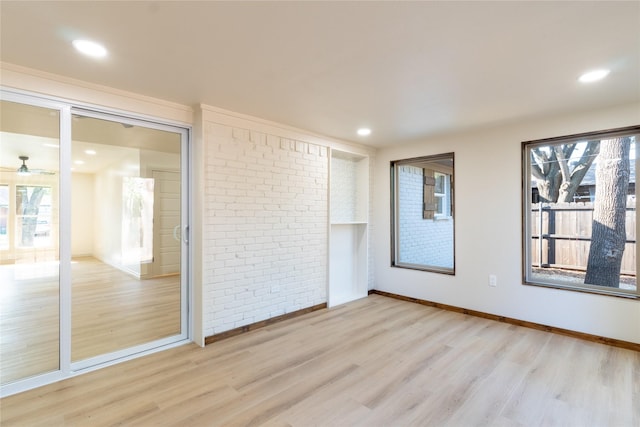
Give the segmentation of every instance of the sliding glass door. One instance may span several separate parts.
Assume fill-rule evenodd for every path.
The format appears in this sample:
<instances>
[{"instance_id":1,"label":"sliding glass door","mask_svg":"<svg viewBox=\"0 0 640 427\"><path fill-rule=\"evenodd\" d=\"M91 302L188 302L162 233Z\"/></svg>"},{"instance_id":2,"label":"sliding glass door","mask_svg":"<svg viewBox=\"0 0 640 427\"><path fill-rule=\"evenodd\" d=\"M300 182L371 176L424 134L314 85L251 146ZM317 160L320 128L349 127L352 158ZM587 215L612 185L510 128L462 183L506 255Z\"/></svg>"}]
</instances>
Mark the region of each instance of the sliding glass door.
<instances>
[{"instance_id":1,"label":"sliding glass door","mask_svg":"<svg viewBox=\"0 0 640 427\"><path fill-rule=\"evenodd\" d=\"M60 112L56 109L27 105L2 100L0 106L0 302L0 381L4 384L21 379L60 370L60 326L59 239L59 178Z\"/></svg>"},{"instance_id":2,"label":"sliding glass door","mask_svg":"<svg viewBox=\"0 0 640 427\"><path fill-rule=\"evenodd\" d=\"M173 129L158 127L148 127L147 123L74 110L72 116L71 178L72 190L71 229L72 325L71 356L75 366L82 367L147 347L152 343L162 344L184 333L182 313L186 312L186 299L184 294L182 258L185 230L182 212L182 170L184 134Z\"/></svg>"},{"instance_id":3,"label":"sliding glass door","mask_svg":"<svg viewBox=\"0 0 640 427\"><path fill-rule=\"evenodd\" d=\"M10 394L27 383L34 385L65 377L88 368L183 341L188 338L188 159L188 130L181 127L89 110L19 94L3 94L0 136L0 347L2 394Z\"/></svg>"}]
</instances>

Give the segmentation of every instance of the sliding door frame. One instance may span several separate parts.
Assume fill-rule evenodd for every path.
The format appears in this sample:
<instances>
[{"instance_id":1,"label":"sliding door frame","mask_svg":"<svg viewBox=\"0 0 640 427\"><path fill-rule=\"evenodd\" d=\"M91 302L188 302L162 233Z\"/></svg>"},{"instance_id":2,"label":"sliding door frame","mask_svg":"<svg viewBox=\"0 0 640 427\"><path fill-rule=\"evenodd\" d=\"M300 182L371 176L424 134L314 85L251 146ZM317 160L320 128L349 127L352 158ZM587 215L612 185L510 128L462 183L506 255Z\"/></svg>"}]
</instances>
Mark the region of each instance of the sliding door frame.
<instances>
[{"instance_id":1,"label":"sliding door frame","mask_svg":"<svg viewBox=\"0 0 640 427\"><path fill-rule=\"evenodd\" d=\"M192 263L192 245L189 244L192 215L190 207L191 194L191 127L157 118L53 97L44 96L24 91L0 87L0 100L46 108L59 111L60 128L59 167L59 224L59 313L60 317L59 356L59 370L26 378L0 386L0 398L23 391L48 384L148 354L185 344L192 340ZM71 362L71 337L72 331L71 312L72 308L71 279L71 182L72 118L73 114L127 124L178 133L181 140L180 172L181 176L181 234L180 333L176 335L94 357L76 362Z\"/></svg>"},{"instance_id":2,"label":"sliding door frame","mask_svg":"<svg viewBox=\"0 0 640 427\"><path fill-rule=\"evenodd\" d=\"M70 151L65 153L65 137L70 142L70 114L71 106L63 101L35 96L21 92L7 91L0 87L0 100L59 111L59 139L58 190L58 214L59 218L58 243L58 309L59 317L58 356L58 370L42 373L0 386L0 397L61 380L71 376L70 363L70 344L71 340L70 319L70 287L62 284L70 280L70 262L65 261L70 253L70 240L62 237L70 233L70 193L61 191L62 185L70 185Z\"/></svg>"},{"instance_id":3,"label":"sliding door frame","mask_svg":"<svg viewBox=\"0 0 640 427\"><path fill-rule=\"evenodd\" d=\"M146 120L142 120L117 114L103 112L82 108L72 107L70 115L74 115L128 125L141 127L180 134L181 153L180 157L181 193L181 209L180 240L181 244L180 301L180 333L175 335L137 345L77 361L71 363L71 371L75 372L137 354L189 339L188 304L188 280L189 274L188 259L189 202L188 174L182 171L188 171L188 142L189 134L187 129ZM69 144L69 153L71 150L71 144Z\"/></svg>"}]
</instances>

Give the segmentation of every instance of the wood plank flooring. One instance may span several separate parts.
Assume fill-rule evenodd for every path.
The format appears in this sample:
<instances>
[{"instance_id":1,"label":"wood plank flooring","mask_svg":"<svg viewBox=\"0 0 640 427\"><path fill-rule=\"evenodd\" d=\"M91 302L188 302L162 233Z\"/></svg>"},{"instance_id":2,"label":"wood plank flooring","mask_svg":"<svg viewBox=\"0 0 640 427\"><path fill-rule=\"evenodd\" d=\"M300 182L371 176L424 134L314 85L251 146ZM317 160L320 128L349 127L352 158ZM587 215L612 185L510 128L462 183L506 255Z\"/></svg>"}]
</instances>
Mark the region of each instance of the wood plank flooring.
<instances>
[{"instance_id":1,"label":"wood plank flooring","mask_svg":"<svg viewBox=\"0 0 640 427\"><path fill-rule=\"evenodd\" d=\"M5 426L102 426L110 425L153 426L467 426L640 426L640 353L633 351L451 312L376 295L332 309L321 310L200 348L194 345L181 346L0 400L0 425Z\"/></svg>"},{"instance_id":2,"label":"wood plank flooring","mask_svg":"<svg viewBox=\"0 0 640 427\"><path fill-rule=\"evenodd\" d=\"M72 360L77 361L102 354L127 348L180 333L180 276L176 275L144 280L137 279L91 257L76 258L72 264ZM59 365L59 307L58 262L32 264L26 267L18 264L0 266L0 380L4 383L41 373L57 370Z\"/></svg>"},{"instance_id":3,"label":"wood plank flooring","mask_svg":"<svg viewBox=\"0 0 640 427\"><path fill-rule=\"evenodd\" d=\"M78 258L72 265L72 362L174 335L180 334L180 301L181 295L179 274L147 279L138 279L93 258Z\"/></svg>"}]
</instances>

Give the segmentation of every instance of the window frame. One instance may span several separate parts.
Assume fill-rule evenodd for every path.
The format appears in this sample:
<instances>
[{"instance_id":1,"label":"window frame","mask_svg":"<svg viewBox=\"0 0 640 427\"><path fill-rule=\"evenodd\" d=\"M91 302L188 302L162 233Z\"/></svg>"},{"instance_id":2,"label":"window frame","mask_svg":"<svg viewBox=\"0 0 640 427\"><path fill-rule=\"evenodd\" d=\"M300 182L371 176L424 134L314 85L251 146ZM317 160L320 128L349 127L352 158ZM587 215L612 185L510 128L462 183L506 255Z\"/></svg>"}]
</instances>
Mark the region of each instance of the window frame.
<instances>
[{"instance_id":1,"label":"window frame","mask_svg":"<svg viewBox=\"0 0 640 427\"><path fill-rule=\"evenodd\" d=\"M433 166L433 171L448 176L447 182L449 191L445 193L445 202L448 208L446 215L435 213L433 218L422 218L422 221L434 222L445 221L454 221L454 201L455 189L454 185L455 163L455 156L453 152L423 156L390 161L390 207L391 211L390 220L390 230L391 244L390 263L391 267L402 268L424 271L450 275L455 275L455 225L452 226L451 240L452 248L452 268L446 267L410 263L399 261L399 241L400 237L399 226L399 209L398 196L399 192L398 171L401 166L408 166L417 163L424 163L432 161L445 160L451 160L451 168L449 170L444 167ZM424 210L425 201L423 197L422 201Z\"/></svg>"},{"instance_id":2,"label":"window frame","mask_svg":"<svg viewBox=\"0 0 640 427\"><path fill-rule=\"evenodd\" d=\"M536 147L574 143L590 140L602 140L610 138L625 136L635 136L635 150L640 149L640 125L555 137L537 140L523 141L521 145L521 172L522 186L521 190L522 226L522 281L523 285L542 287L633 299L640 299L640 286L636 270L636 291L603 286L550 279L544 280L532 278L532 224L531 207L533 203L532 190L531 149ZM635 161L637 167L640 162L640 157L636 150ZM640 226L637 220L637 209L636 212L636 235ZM639 187L635 186L636 201ZM636 239L636 253L638 244ZM636 267L639 262L636 258Z\"/></svg>"},{"instance_id":3,"label":"window frame","mask_svg":"<svg viewBox=\"0 0 640 427\"><path fill-rule=\"evenodd\" d=\"M436 202L436 209L434 217L435 220L439 220L448 219L452 218L451 197L452 187L452 183L451 174L445 173L436 170L434 176L436 180L436 185L434 189L434 197L437 199L441 199L441 204L439 205ZM442 176L443 180L444 190L443 192L437 192L437 185L438 175ZM441 209L438 209L439 206Z\"/></svg>"}]
</instances>

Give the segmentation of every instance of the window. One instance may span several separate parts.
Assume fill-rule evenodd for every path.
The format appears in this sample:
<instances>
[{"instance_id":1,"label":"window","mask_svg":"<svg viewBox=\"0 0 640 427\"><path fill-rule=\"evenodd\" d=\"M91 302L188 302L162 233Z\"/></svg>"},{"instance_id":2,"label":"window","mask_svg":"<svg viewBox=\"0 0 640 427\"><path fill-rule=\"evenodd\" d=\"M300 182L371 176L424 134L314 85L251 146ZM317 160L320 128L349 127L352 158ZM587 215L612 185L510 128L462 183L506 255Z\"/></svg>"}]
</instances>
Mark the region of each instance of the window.
<instances>
[{"instance_id":1,"label":"window","mask_svg":"<svg viewBox=\"0 0 640 427\"><path fill-rule=\"evenodd\" d=\"M435 216L436 218L449 217L451 212L450 205L450 175L436 172L434 173L435 181L434 195L436 203Z\"/></svg>"},{"instance_id":2,"label":"window","mask_svg":"<svg viewBox=\"0 0 640 427\"><path fill-rule=\"evenodd\" d=\"M52 244L51 235L52 214L51 197L51 187L18 185L16 188L16 237L18 235L17 246L22 247L47 247Z\"/></svg>"},{"instance_id":3,"label":"window","mask_svg":"<svg viewBox=\"0 0 640 427\"><path fill-rule=\"evenodd\" d=\"M524 217L523 238L524 253L523 272L525 284L530 284L630 297L639 297L636 270L636 168L637 164L636 145L640 131L639 127L634 127L523 143L523 213Z\"/></svg>"},{"instance_id":4,"label":"window","mask_svg":"<svg viewBox=\"0 0 640 427\"><path fill-rule=\"evenodd\" d=\"M395 161L391 163L392 217L392 266L430 271L449 274L454 274L454 225L453 192L454 160L453 153Z\"/></svg>"}]
</instances>

